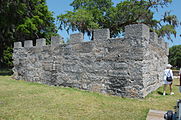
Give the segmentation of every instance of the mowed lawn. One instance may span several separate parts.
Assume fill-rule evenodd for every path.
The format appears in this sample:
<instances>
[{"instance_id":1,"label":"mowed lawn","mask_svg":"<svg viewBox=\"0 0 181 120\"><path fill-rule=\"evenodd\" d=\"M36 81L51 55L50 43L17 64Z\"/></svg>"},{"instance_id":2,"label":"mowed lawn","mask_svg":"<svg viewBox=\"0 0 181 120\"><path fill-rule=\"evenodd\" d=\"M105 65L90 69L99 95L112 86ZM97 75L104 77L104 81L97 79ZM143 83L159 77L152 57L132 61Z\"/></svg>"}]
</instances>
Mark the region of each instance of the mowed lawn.
<instances>
[{"instance_id":1,"label":"mowed lawn","mask_svg":"<svg viewBox=\"0 0 181 120\"><path fill-rule=\"evenodd\" d=\"M175 95L167 95L165 96L161 95L163 88L163 86L156 91L150 94L144 99L137 99L123 98L119 97L100 94L81 90L76 89L59 87L44 85L40 84L14 80L9 76L0 76L0 120L145 120L149 109L163 110L165 111L169 110L173 110L173 108L176 104L176 100L180 98L180 94L177 86L175 86L178 83L178 79L175 79L174 85L174 88Z\"/></svg>"}]
</instances>

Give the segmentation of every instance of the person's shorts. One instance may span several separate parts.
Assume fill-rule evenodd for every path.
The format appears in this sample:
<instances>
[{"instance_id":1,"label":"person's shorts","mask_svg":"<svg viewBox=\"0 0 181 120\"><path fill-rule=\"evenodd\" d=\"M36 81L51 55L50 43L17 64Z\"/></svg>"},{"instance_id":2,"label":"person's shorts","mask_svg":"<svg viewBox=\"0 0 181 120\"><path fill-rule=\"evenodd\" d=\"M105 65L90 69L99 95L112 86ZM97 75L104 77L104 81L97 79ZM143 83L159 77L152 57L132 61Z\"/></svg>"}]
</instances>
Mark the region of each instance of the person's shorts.
<instances>
[{"instance_id":1,"label":"person's shorts","mask_svg":"<svg viewBox=\"0 0 181 120\"><path fill-rule=\"evenodd\" d=\"M165 80L164 79L163 84L170 85L168 84L172 84L172 82L169 82Z\"/></svg>"}]
</instances>

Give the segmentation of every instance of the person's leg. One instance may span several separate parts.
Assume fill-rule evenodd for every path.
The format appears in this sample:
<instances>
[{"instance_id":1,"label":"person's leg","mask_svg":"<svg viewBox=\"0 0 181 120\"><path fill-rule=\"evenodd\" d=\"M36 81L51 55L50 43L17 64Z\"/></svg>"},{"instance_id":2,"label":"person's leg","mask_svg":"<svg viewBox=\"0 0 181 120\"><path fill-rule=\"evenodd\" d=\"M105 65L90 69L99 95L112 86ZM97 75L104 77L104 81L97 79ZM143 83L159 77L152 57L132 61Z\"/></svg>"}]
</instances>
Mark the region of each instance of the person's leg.
<instances>
[{"instance_id":1,"label":"person's leg","mask_svg":"<svg viewBox=\"0 0 181 120\"><path fill-rule=\"evenodd\" d=\"M170 88L170 95L171 95L175 94L172 92L172 84L173 83L169 84Z\"/></svg>"},{"instance_id":2,"label":"person's leg","mask_svg":"<svg viewBox=\"0 0 181 120\"><path fill-rule=\"evenodd\" d=\"M164 88L163 95L166 95L166 86L168 85L164 84Z\"/></svg>"},{"instance_id":3,"label":"person's leg","mask_svg":"<svg viewBox=\"0 0 181 120\"><path fill-rule=\"evenodd\" d=\"M170 94L172 91L172 84L169 84L170 88Z\"/></svg>"}]
</instances>

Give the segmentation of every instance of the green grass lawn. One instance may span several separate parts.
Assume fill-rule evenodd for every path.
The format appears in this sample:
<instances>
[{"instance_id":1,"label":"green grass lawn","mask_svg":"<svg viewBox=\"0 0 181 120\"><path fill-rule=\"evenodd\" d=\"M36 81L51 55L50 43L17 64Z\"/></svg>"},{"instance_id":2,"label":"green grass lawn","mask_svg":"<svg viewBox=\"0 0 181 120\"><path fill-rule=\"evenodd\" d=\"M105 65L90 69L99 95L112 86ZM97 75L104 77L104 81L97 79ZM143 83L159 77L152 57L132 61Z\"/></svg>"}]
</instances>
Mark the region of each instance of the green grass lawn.
<instances>
[{"instance_id":1,"label":"green grass lawn","mask_svg":"<svg viewBox=\"0 0 181 120\"><path fill-rule=\"evenodd\" d=\"M174 85L174 89L175 95L171 96L171 95L162 96L162 87L156 91L150 94L144 99L138 99L122 98L114 96L110 96L96 93L79 90L70 88L66 88L50 86L40 84L36 83L31 83L22 81L18 81L11 79L11 76L0 76L0 120L145 120L149 109L163 110L165 111L169 110L173 110L173 106L177 105L176 104L176 100L180 98L180 94L178 90L178 87ZM174 84L178 84L178 79L176 79Z\"/></svg>"}]
</instances>

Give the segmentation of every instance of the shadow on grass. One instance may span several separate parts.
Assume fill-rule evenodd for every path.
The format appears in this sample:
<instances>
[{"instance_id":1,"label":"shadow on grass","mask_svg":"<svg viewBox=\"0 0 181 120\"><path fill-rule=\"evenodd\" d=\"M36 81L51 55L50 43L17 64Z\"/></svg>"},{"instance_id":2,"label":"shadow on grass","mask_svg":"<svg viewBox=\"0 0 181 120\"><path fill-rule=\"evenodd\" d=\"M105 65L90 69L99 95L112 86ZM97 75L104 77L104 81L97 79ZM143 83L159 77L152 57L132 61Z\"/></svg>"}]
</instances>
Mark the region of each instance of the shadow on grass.
<instances>
[{"instance_id":1,"label":"shadow on grass","mask_svg":"<svg viewBox=\"0 0 181 120\"><path fill-rule=\"evenodd\" d=\"M13 73L12 69L6 69L8 68L4 69L0 69L0 76L3 76L12 75Z\"/></svg>"},{"instance_id":2,"label":"shadow on grass","mask_svg":"<svg viewBox=\"0 0 181 120\"><path fill-rule=\"evenodd\" d=\"M163 92L159 91L156 92L160 95L163 95Z\"/></svg>"}]
</instances>

